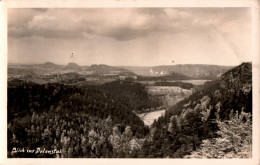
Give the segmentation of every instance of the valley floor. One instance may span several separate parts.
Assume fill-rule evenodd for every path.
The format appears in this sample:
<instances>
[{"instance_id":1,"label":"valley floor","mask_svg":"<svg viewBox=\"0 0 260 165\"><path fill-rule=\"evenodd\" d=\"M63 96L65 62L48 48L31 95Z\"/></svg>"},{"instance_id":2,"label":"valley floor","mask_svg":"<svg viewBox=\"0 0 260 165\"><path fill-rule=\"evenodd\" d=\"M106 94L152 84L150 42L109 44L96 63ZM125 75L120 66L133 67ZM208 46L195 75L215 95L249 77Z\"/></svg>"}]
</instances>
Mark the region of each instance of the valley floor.
<instances>
[{"instance_id":1,"label":"valley floor","mask_svg":"<svg viewBox=\"0 0 260 165\"><path fill-rule=\"evenodd\" d=\"M150 126L151 126L154 121L155 120L156 120L163 115L164 115L166 110L164 109L165 110L161 110L149 112L138 114L139 117L143 120L145 125Z\"/></svg>"}]
</instances>

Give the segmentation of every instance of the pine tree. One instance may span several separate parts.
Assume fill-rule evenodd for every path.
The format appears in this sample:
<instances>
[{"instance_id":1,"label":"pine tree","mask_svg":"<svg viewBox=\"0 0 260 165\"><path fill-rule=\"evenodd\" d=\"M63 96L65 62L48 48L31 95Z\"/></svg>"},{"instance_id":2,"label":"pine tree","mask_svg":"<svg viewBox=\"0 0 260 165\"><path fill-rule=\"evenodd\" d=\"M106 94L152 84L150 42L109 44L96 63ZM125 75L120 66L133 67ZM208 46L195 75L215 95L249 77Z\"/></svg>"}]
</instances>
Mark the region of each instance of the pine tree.
<instances>
[{"instance_id":1,"label":"pine tree","mask_svg":"<svg viewBox=\"0 0 260 165\"><path fill-rule=\"evenodd\" d=\"M173 133L175 132L173 131L177 131L175 130L179 129L180 125L180 118L179 120L177 115L173 115L170 119L169 127L168 128L168 132Z\"/></svg>"},{"instance_id":2,"label":"pine tree","mask_svg":"<svg viewBox=\"0 0 260 165\"><path fill-rule=\"evenodd\" d=\"M220 136L217 138L203 140L203 142L198 150L191 153L191 155L186 156L186 158L248 158L252 157L252 126L251 115L250 113L246 113L242 110L240 115L237 111L235 114L231 111L229 116L230 120L224 121L216 120L217 123L220 130L216 133Z\"/></svg>"}]
</instances>

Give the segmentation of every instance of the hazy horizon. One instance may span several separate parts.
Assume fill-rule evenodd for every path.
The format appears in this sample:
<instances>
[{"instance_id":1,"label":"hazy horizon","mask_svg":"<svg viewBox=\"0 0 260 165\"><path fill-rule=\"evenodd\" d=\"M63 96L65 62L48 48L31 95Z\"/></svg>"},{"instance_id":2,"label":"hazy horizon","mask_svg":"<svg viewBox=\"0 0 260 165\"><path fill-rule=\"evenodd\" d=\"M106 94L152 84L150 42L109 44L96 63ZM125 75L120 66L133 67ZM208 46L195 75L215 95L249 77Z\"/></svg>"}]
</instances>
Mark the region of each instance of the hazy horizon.
<instances>
[{"instance_id":1,"label":"hazy horizon","mask_svg":"<svg viewBox=\"0 0 260 165\"><path fill-rule=\"evenodd\" d=\"M234 66L241 64L244 61L252 61L251 54L251 12L250 8L95 8L75 9L71 8L57 9L52 8L32 9L8 9L8 63L33 64L41 64L47 62L63 65L73 62L83 66L94 64L104 64L112 66L149 66L172 65L172 61L176 64L202 64L211 65Z\"/></svg>"},{"instance_id":2,"label":"hazy horizon","mask_svg":"<svg viewBox=\"0 0 260 165\"><path fill-rule=\"evenodd\" d=\"M189 63L185 64L170 64L154 65L110 65L103 63L95 63L88 65L81 65L75 62L70 62L63 64L53 62L49 61L45 61L47 62L37 63L18 63L8 62L8 65L38 65L48 63L52 63L56 65L60 65L65 66L69 64L70 63L74 63L80 66L84 66L99 65L105 65L117 67L146 67L164 66L165 66L188 65L212 65L221 66L232 67L237 66L243 63L248 63L246 62L252 63L252 61L246 61L242 62L237 65L223 65L219 64L221 65L215 64L193 64Z\"/></svg>"}]
</instances>

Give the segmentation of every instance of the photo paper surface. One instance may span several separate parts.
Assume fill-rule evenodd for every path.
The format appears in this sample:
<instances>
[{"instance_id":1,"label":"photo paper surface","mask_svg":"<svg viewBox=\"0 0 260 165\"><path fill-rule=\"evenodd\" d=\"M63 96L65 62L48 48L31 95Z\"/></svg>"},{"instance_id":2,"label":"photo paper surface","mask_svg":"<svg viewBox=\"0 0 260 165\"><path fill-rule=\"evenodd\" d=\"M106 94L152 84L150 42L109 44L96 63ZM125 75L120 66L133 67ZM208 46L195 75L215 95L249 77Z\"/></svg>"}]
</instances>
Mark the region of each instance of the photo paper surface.
<instances>
[{"instance_id":1,"label":"photo paper surface","mask_svg":"<svg viewBox=\"0 0 260 165\"><path fill-rule=\"evenodd\" d=\"M6 33L6 53L3 57L6 62L5 88L6 96L3 131L6 132L4 146L4 163L27 162L53 163L58 161L86 163L136 163L188 163L195 162L226 163L235 162L257 164L259 157L259 78L258 25L258 10L254 3L249 4L242 2L202 4L165 1L161 3L138 1L114 1L109 5L92 1L84 3L80 1L72 6L68 0L64 3L31 3L5 3Z\"/></svg>"}]
</instances>

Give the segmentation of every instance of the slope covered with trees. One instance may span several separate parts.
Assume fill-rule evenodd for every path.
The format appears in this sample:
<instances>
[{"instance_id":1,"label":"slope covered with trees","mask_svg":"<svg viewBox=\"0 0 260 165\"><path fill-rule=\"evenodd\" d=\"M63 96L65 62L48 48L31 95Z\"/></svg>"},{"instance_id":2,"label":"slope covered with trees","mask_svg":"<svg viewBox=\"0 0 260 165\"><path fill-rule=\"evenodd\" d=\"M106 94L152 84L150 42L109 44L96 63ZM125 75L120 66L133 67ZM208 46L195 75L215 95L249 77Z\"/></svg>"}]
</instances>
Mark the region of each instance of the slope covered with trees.
<instances>
[{"instance_id":1,"label":"slope covered with trees","mask_svg":"<svg viewBox=\"0 0 260 165\"><path fill-rule=\"evenodd\" d=\"M80 149L81 157L104 157L104 155L99 153L101 151L95 151L95 147L90 152L87 148L88 142L82 142L84 136L88 141L91 133L95 134L95 140L90 142L91 147L94 143L98 143L93 146L104 147L109 157L119 157L123 155L129 155L134 149L129 149L131 140L132 147L137 145L140 149L139 139L147 135L150 130L144 124L132 111L128 106L110 94L100 90L89 87L84 89L60 84L48 84L40 85L29 82L15 80L8 83L8 121L9 125L8 134L10 141L8 144L8 150L11 155L13 147L25 148L29 146L45 148L50 150L58 146L61 147L56 149L64 149L65 157L68 156L69 148L73 154L70 157L76 152L75 148L79 142L84 143L85 148ZM117 149L113 150L113 140L111 140L113 129L117 129L121 139L125 131L130 129L131 135L125 143L120 141L120 145L126 145L127 149L118 151L121 147ZM33 157L33 154L25 155L17 154L12 156L24 157ZM55 130L59 129L61 135L56 135ZM111 125L106 124L106 120L111 120ZM70 142L65 143L66 139L70 138ZM75 134L76 139L72 140ZM102 127L108 126L107 129ZM98 141L102 139L102 143ZM109 136L111 141L109 142ZM52 157L55 155L49 155Z\"/></svg>"},{"instance_id":2,"label":"slope covered with trees","mask_svg":"<svg viewBox=\"0 0 260 165\"><path fill-rule=\"evenodd\" d=\"M189 90L193 88L194 86L194 85L190 83L180 82L182 81L173 82L169 82L166 81L162 82L155 82L154 85L157 86L178 86L184 89L188 89Z\"/></svg>"},{"instance_id":3,"label":"slope covered with trees","mask_svg":"<svg viewBox=\"0 0 260 165\"><path fill-rule=\"evenodd\" d=\"M140 110L150 108L154 108L161 105L162 103L154 98L149 97L149 96L146 89L145 90L145 86L139 83L135 83L130 81L115 81L108 83L98 86L98 88L108 92L112 95L116 97L121 101L128 105L132 110Z\"/></svg>"},{"instance_id":4,"label":"slope covered with trees","mask_svg":"<svg viewBox=\"0 0 260 165\"><path fill-rule=\"evenodd\" d=\"M222 121L218 118L215 120L219 128L217 132L219 136L215 138L203 140L200 148L193 152L189 155L185 156L185 158L247 158L252 156L252 127L251 114L243 112L243 111L239 114L231 111L229 120Z\"/></svg>"},{"instance_id":5,"label":"slope covered with trees","mask_svg":"<svg viewBox=\"0 0 260 165\"><path fill-rule=\"evenodd\" d=\"M214 146L224 152L223 154L219 154L217 158L226 157L230 154L234 157L240 157L242 151L247 152L241 157L250 157L249 148L250 148L252 136L251 127L252 127L250 114L252 113L252 67L251 63L244 63L227 72L219 79L215 81L206 83L206 84L203 90L195 93L188 98L178 103L169 110L152 125L151 140L145 143L147 149L143 149L140 153L143 157L165 157L182 158L188 155L201 155L200 152L206 153L209 146ZM223 145L230 142L232 142L229 146ZM241 143L240 140L245 141L246 144ZM231 137L233 136L237 137L234 139ZM232 145L235 149L230 148ZM234 127L237 123L238 127ZM228 129L229 133L225 133ZM222 140L221 144L218 140ZM222 146L218 146L219 142ZM212 155L208 157L216 157ZM151 150L152 154L148 151Z\"/></svg>"}]
</instances>

